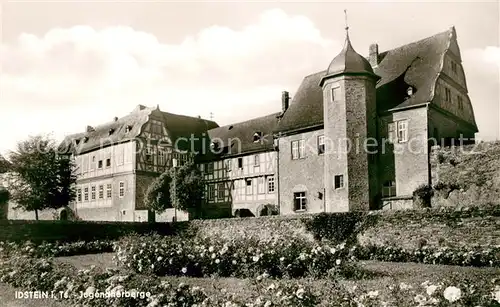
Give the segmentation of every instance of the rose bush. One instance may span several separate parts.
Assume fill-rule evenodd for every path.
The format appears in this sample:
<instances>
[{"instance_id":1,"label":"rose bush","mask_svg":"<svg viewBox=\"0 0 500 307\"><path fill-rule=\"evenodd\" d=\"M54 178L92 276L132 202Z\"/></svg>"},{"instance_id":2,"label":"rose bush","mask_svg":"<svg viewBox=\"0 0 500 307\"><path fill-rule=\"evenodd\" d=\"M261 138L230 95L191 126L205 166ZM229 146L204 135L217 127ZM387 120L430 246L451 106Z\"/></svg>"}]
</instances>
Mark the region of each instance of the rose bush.
<instances>
[{"instance_id":1,"label":"rose bush","mask_svg":"<svg viewBox=\"0 0 500 307\"><path fill-rule=\"evenodd\" d=\"M373 287L369 289L333 282L318 289L311 289L305 280L293 280L289 279L275 280L265 273L257 276L251 284L257 288L250 296L244 298L226 290L218 289L210 294L202 288L190 285L186 283L172 284L154 276L149 276L118 270L92 267L85 270L78 270L68 265L57 264L48 259L34 258L25 255L0 262L0 281L27 291L54 291L56 298L64 301L66 306L142 306L146 307L169 306L239 306L243 307L300 306L304 307L321 306L474 306L498 306L500 302L500 283L498 279L478 281L453 279L434 282L427 281L421 284L408 284L404 283L389 285L387 289ZM118 293L122 291L129 293L128 297L99 297L98 293Z\"/></svg>"},{"instance_id":2,"label":"rose bush","mask_svg":"<svg viewBox=\"0 0 500 307\"><path fill-rule=\"evenodd\" d=\"M373 260L399 262L412 262L428 264L454 265L463 266L472 266L481 267L485 266L496 267L500 267L500 247L493 247L486 249L477 249L473 250L462 248L458 249L446 248L442 248L438 249L425 246L415 250L409 250L402 248L391 246L385 246L371 245L369 246L357 246L355 250L355 255L358 259L365 260Z\"/></svg>"},{"instance_id":3,"label":"rose bush","mask_svg":"<svg viewBox=\"0 0 500 307\"><path fill-rule=\"evenodd\" d=\"M29 241L22 243L0 241L0 257L10 257L14 255L29 255L33 257L54 257L78 255L98 253L111 252L113 251L113 242L106 240L94 240L96 241L60 242L53 242L55 243L44 242L40 244L35 244Z\"/></svg>"},{"instance_id":4,"label":"rose bush","mask_svg":"<svg viewBox=\"0 0 500 307\"><path fill-rule=\"evenodd\" d=\"M159 276L172 275L199 277L216 276L253 277L265 273L273 277L296 277L307 276L320 277L329 274L344 275L347 271L351 276L356 269L355 259L352 255L352 251L343 244L332 246L324 244L315 244L297 239L283 240L235 240L224 243L208 239L183 239L179 237L172 237L150 236L144 237L132 236L120 240L115 246L117 264L132 269L140 273L151 273Z\"/></svg>"}]
</instances>

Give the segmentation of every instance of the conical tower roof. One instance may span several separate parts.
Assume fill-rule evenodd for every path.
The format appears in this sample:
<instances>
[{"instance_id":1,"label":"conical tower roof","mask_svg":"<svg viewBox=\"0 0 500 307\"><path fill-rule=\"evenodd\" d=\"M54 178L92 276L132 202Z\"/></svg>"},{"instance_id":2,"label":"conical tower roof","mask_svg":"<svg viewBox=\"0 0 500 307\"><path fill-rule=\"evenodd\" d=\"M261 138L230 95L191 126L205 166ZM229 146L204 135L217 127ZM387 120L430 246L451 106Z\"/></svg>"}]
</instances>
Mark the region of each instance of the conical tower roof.
<instances>
[{"instance_id":1,"label":"conical tower roof","mask_svg":"<svg viewBox=\"0 0 500 307\"><path fill-rule=\"evenodd\" d=\"M350 40L348 31L348 27L346 27L346 36L344 46L340 53L332 60L330 64L324 77L321 80L320 85L321 87L325 79L331 78L340 75L344 74L357 75L368 75L377 79L381 78L374 73L372 68L368 60L356 52L352 46Z\"/></svg>"}]
</instances>

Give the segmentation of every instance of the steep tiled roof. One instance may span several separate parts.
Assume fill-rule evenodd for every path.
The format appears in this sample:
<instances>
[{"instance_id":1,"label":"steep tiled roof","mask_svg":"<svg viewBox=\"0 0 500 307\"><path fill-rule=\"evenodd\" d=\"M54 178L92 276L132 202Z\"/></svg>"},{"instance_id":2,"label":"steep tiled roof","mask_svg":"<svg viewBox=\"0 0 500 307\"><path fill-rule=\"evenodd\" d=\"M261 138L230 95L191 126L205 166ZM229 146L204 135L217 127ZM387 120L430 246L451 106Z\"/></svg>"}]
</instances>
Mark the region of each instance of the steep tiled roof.
<instances>
[{"instance_id":1,"label":"steep tiled roof","mask_svg":"<svg viewBox=\"0 0 500 307\"><path fill-rule=\"evenodd\" d=\"M269 150L273 148L273 137L272 133L277 127L279 113L274 113L272 114L242 122L224 126L209 130L209 135L211 140L216 142L218 147L220 150L222 155L235 155L252 152L256 152ZM199 159L210 159L216 157L208 152L207 154ZM258 141L254 142L254 134L257 133L261 136Z\"/></svg>"},{"instance_id":2,"label":"steep tiled roof","mask_svg":"<svg viewBox=\"0 0 500 307\"><path fill-rule=\"evenodd\" d=\"M156 108L149 108L139 105L134 111L127 115L110 122L94 127L89 131L75 134L67 136L60 145L61 148L68 148L68 144L74 144L71 148L80 153L88 152L97 149L106 144L115 144L125 142L133 139L137 137L141 134L143 126L148 120L152 112L157 112L155 116L163 117L167 130L173 143L179 137L188 137L192 134L198 135L203 133L210 129L219 126L214 122L198 118L164 112Z\"/></svg>"},{"instance_id":3,"label":"steep tiled roof","mask_svg":"<svg viewBox=\"0 0 500 307\"><path fill-rule=\"evenodd\" d=\"M387 51L380 53L378 66L374 67L374 73L381 77L376 86L377 90L377 108L380 113L388 110L414 106L432 101L437 79L442 68L444 56L449 47L451 41L456 31L452 28L446 31L424 39ZM327 71L322 71L305 77L293 98L289 108L284 114L276 131L285 132L315 126L321 126L323 122L323 96L322 89L319 85L320 81ZM406 91L410 85L415 89L412 98L406 99Z\"/></svg>"}]
</instances>

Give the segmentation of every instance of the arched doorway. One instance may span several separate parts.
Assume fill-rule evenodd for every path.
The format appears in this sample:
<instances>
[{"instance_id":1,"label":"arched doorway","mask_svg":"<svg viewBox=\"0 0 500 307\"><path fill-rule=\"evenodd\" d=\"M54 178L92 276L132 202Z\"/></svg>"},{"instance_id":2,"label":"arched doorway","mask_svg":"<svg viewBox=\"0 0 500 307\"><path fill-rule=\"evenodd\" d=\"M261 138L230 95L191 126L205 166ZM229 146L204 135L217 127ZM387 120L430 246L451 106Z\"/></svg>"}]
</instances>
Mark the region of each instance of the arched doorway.
<instances>
[{"instance_id":1,"label":"arched doorway","mask_svg":"<svg viewBox=\"0 0 500 307\"><path fill-rule=\"evenodd\" d=\"M68 213L66 209L62 209L64 210L61 210L59 218L60 220L67 221L68 219Z\"/></svg>"},{"instance_id":2,"label":"arched doorway","mask_svg":"<svg viewBox=\"0 0 500 307\"><path fill-rule=\"evenodd\" d=\"M239 209L235 210L234 216L237 217L255 217L255 215L248 209L242 208L244 209Z\"/></svg>"},{"instance_id":3,"label":"arched doorway","mask_svg":"<svg viewBox=\"0 0 500 307\"><path fill-rule=\"evenodd\" d=\"M267 205L263 205L259 211L259 216L266 216L277 215L278 213L275 205L269 204L265 204Z\"/></svg>"}]
</instances>

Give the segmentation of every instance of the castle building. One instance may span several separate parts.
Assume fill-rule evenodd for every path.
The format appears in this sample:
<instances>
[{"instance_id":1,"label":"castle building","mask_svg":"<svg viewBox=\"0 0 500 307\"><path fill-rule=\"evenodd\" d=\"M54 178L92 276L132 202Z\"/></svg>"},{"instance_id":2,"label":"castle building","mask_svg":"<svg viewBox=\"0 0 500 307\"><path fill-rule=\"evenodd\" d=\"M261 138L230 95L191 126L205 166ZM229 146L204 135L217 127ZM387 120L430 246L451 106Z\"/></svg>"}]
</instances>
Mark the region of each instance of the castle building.
<instances>
[{"instance_id":1,"label":"castle building","mask_svg":"<svg viewBox=\"0 0 500 307\"><path fill-rule=\"evenodd\" d=\"M367 59L355 52L347 32L343 49L331 62L327 69L305 77L290 102L288 91L282 94L282 112L254 119L248 122L217 128L209 132L212 138L216 136L219 148L226 148L217 155L205 158L212 161L204 165L217 165L219 176L212 175L212 166L208 167L206 174L215 184L209 188L212 196L214 187L220 195L228 196L218 203L226 205L232 201L233 215L239 210L246 208L255 216L262 215L261 208L273 201L280 214L288 214L383 209L412 208L412 193L421 185L432 184L429 165L429 148L433 145L447 145L454 141L473 142L477 127L469 97L455 28L391 50L380 52L377 44L371 45ZM262 156L274 159L269 165L276 165L264 173L252 163ZM236 136L243 144L243 150L237 153L229 151ZM270 187L269 178L272 183L271 193L263 194L259 184ZM263 141L253 137L263 134L269 137ZM214 207L220 198L211 197Z\"/></svg>"},{"instance_id":2,"label":"castle building","mask_svg":"<svg viewBox=\"0 0 500 307\"><path fill-rule=\"evenodd\" d=\"M195 159L206 181L203 206L199 216L203 218L332 212L412 208L412 193L421 185L431 184L429 147L438 144L450 144L459 139L473 143L477 127L468 93L455 27L446 31L394 49L380 52L377 44L371 45L366 58L355 52L347 31L344 46L324 70L305 76L292 98L287 91L282 92L280 112L220 127L213 121L173 114L140 105L127 116L67 137L63 144L70 144L78 167L77 198L71 206L79 217L85 220L147 221L149 217L143 201L147 188L154 178L172 166L174 158L181 162ZM156 218L160 221L171 221L172 211ZM197 142L187 142L194 136Z\"/></svg>"}]
</instances>

